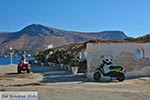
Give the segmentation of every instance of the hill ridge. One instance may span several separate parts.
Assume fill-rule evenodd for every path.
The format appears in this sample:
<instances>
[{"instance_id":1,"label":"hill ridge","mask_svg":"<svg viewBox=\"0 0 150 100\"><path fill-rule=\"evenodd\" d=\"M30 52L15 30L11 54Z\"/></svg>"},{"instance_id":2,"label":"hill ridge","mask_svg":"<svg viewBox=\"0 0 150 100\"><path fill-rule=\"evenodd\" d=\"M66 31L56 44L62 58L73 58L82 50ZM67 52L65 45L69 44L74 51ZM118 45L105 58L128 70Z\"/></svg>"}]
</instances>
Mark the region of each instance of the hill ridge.
<instances>
[{"instance_id":1,"label":"hill ridge","mask_svg":"<svg viewBox=\"0 0 150 100\"><path fill-rule=\"evenodd\" d=\"M116 31L111 31L93 32L80 32L65 30L55 28L47 26L46 26L39 24L32 24L25 27L19 31L15 32L11 32L7 34L5 33L4 35L0 35L0 47L3 49L4 47L4 50L1 50L0 53L9 48L10 47L15 48L13 49L24 50L36 51L41 49L45 47L50 44L52 44L54 48L55 47L59 47L59 46L71 44L84 42L93 39L101 39L118 40L122 40L128 38L125 34L124 32L115 30Z\"/></svg>"}]
</instances>

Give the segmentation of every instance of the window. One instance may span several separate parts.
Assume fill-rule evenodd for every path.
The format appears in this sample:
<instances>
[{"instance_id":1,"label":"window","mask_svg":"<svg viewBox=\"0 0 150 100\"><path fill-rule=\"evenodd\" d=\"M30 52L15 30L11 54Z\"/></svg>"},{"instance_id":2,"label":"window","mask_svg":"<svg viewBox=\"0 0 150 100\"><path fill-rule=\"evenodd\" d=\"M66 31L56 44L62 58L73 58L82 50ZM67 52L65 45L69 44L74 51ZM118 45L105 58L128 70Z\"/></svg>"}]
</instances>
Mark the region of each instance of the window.
<instances>
[{"instance_id":1,"label":"window","mask_svg":"<svg viewBox=\"0 0 150 100\"><path fill-rule=\"evenodd\" d=\"M144 51L141 47L140 49L137 49L135 54L135 58L138 59L142 59L144 55Z\"/></svg>"}]
</instances>

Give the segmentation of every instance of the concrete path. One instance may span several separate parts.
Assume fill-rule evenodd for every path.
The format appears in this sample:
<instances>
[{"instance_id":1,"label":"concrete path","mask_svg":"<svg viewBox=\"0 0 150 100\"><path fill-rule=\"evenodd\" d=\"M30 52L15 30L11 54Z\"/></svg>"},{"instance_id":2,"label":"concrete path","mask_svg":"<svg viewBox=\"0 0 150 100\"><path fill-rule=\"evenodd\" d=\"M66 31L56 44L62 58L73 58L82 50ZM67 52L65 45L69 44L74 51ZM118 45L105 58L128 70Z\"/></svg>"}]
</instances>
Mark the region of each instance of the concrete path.
<instances>
[{"instance_id":1,"label":"concrete path","mask_svg":"<svg viewBox=\"0 0 150 100\"><path fill-rule=\"evenodd\" d=\"M61 69L57 67L53 68L55 67L45 66L31 66L31 71L34 73L39 73L43 74L43 80L39 81L42 83L48 83L63 82L83 82L87 81L87 79L84 73L77 73L76 75L72 74L72 72L68 70Z\"/></svg>"}]
</instances>

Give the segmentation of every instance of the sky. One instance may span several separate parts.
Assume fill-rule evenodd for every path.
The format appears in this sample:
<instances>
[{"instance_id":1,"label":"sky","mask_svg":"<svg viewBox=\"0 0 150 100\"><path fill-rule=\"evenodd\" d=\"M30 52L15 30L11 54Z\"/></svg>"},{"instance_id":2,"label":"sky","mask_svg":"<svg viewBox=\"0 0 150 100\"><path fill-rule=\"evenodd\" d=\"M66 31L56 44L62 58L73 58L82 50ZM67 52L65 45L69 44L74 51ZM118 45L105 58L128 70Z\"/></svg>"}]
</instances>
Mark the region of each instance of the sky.
<instances>
[{"instance_id":1,"label":"sky","mask_svg":"<svg viewBox=\"0 0 150 100\"><path fill-rule=\"evenodd\" d=\"M145 35L150 33L150 0L0 0L0 32L13 32L18 31L31 24L40 24L65 30L77 31L82 32L97 32L104 31L117 30L122 31L128 36L133 37L137 37Z\"/></svg>"}]
</instances>

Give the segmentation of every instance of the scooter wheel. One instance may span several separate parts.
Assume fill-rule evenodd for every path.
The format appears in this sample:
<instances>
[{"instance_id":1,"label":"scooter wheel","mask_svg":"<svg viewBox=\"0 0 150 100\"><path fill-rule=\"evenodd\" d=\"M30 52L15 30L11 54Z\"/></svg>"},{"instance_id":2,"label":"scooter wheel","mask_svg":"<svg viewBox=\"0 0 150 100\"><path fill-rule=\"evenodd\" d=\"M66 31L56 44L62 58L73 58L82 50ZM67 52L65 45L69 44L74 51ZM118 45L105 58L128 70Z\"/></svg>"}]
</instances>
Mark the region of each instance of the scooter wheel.
<instances>
[{"instance_id":1,"label":"scooter wheel","mask_svg":"<svg viewBox=\"0 0 150 100\"><path fill-rule=\"evenodd\" d=\"M125 80L125 75L122 73L118 73L117 78L118 81L121 82Z\"/></svg>"},{"instance_id":2,"label":"scooter wheel","mask_svg":"<svg viewBox=\"0 0 150 100\"><path fill-rule=\"evenodd\" d=\"M97 82L101 77L101 74L99 72L95 72L94 74L94 78Z\"/></svg>"}]
</instances>

